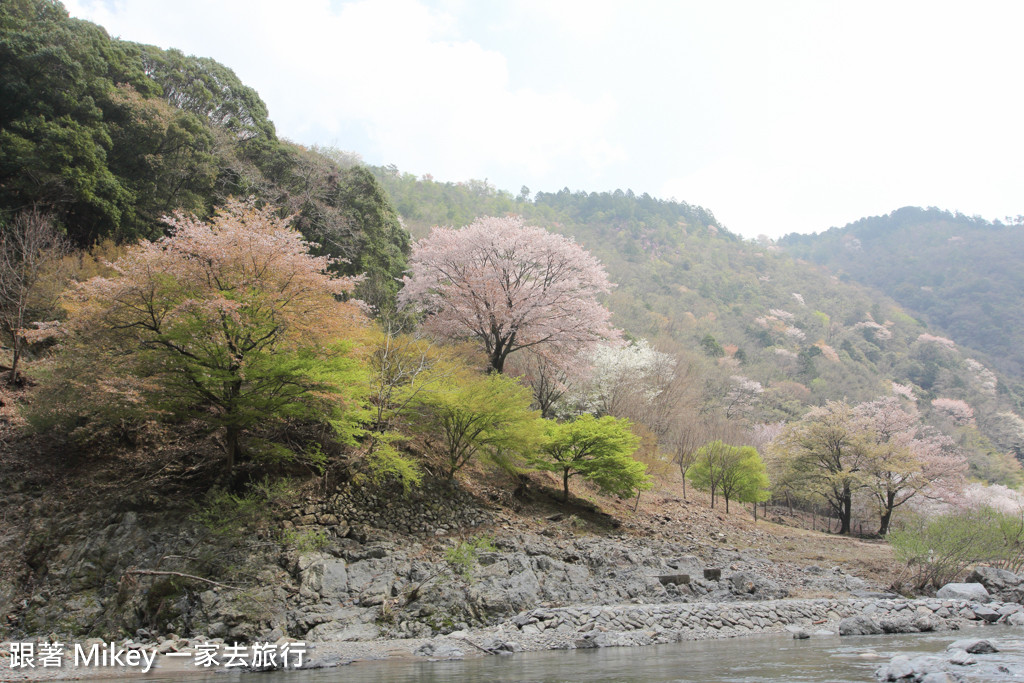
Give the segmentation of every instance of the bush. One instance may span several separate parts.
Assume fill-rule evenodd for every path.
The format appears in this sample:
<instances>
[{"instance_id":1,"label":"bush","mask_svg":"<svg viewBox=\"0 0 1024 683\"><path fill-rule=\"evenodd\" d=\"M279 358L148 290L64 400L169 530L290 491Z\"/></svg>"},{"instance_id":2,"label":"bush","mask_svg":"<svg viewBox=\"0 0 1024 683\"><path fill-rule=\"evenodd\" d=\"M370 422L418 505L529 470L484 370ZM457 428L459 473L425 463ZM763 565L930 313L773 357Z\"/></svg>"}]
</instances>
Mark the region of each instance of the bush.
<instances>
[{"instance_id":1,"label":"bush","mask_svg":"<svg viewBox=\"0 0 1024 683\"><path fill-rule=\"evenodd\" d=\"M1021 525L1016 517L986 507L967 511L955 511L934 517L908 517L900 527L890 532L888 539L898 561L906 564L909 579L915 589L922 589L929 585L937 588L957 578L971 565L977 563L1006 563L1018 556L1021 537Z\"/></svg>"}]
</instances>

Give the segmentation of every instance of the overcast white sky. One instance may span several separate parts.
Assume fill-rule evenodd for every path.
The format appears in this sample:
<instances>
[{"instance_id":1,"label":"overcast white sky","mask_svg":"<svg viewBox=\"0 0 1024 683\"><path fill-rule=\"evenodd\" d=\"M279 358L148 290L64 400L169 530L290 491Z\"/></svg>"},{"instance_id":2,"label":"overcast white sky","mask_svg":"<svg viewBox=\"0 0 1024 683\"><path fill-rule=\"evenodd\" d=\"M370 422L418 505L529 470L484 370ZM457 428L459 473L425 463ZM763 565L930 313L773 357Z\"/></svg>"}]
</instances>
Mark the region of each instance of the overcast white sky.
<instances>
[{"instance_id":1,"label":"overcast white sky","mask_svg":"<svg viewBox=\"0 0 1024 683\"><path fill-rule=\"evenodd\" d=\"M456 0L64 0L72 15L102 24L113 36L212 57L230 67L265 99L280 136L305 144L331 145L359 153L369 164L395 164L403 171L444 180L485 179L516 194L524 184L533 191L630 189L705 206L733 231L749 237L821 230L908 205L934 206L993 219L1024 213L1024 49L1024 2L866 1L837 2L528 0L496 2Z\"/></svg>"}]
</instances>

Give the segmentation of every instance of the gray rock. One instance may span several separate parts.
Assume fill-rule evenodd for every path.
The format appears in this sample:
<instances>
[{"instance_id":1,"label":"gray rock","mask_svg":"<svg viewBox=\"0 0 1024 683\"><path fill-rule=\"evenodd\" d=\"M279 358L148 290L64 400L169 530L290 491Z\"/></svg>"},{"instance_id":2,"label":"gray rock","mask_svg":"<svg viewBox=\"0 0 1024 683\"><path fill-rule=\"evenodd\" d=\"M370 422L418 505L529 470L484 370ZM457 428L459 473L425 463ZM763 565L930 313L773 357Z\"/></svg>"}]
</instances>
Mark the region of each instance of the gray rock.
<instances>
[{"instance_id":1,"label":"gray rock","mask_svg":"<svg viewBox=\"0 0 1024 683\"><path fill-rule=\"evenodd\" d=\"M465 653L453 644L441 642L430 641L419 647L414 653L418 655L428 657L434 659L460 659L464 657Z\"/></svg>"},{"instance_id":2,"label":"gray rock","mask_svg":"<svg viewBox=\"0 0 1024 683\"><path fill-rule=\"evenodd\" d=\"M950 663L959 666L965 666L972 665L977 663L977 659L965 650L960 649L956 649L951 652L949 659Z\"/></svg>"},{"instance_id":3,"label":"gray rock","mask_svg":"<svg viewBox=\"0 0 1024 683\"><path fill-rule=\"evenodd\" d=\"M949 672L930 672L920 678L920 683L962 683L963 678Z\"/></svg>"},{"instance_id":4,"label":"gray rock","mask_svg":"<svg viewBox=\"0 0 1024 683\"><path fill-rule=\"evenodd\" d=\"M855 616L846 618L840 621L839 628L839 632L841 636L854 635L872 635L884 633L880 624L870 617L865 615L857 615Z\"/></svg>"},{"instance_id":5,"label":"gray rock","mask_svg":"<svg viewBox=\"0 0 1024 683\"><path fill-rule=\"evenodd\" d=\"M980 583L972 582L974 583L949 583L943 586L937 591L936 596L943 599L956 599L982 603L986 603L990 601L991 597L985 586Z\"/></svg>"},{"instance_id":6,"label":"gray rock","mask_svg":"<svg viewBox=\"0 0 1024 683\"><path fill-rule=\"evenodd\" d=\"M897 681L911 678L915 676L916 672L909 658L905 656L900 655L892 658L889 663L879 668L876 672L876 677L884 681Z\"/></svg>"},{"instance_id":7,"label":"gray rock","mask_svg":"<svg viewBox=\"0 0 1024 683\"><path fill-rule=\"evenodd\" d=\"M668 574L666 575L660 575L656 578L664 585L686 585L690 583L690 574Z\"/></svg>"},{"instance_id":8,"label":"gray rock","mask_svg":"<svg viewBox=\"0 0 1024 683\"><path fill-rule=\"evenodd\" d=\"M971 608L977 617L989 623L995 623L1004 616L997 611L985 606L977 604L972 604Z\"/></svg>"},{"instance_id":9,"label":"gray rock","mask_svg":"<svg viewBox=\"0 0 1024 683\"><path fill-rule=\"evenodd\" d=\"M987 589L990 594L999 596L1001 600L1018 601L1024 592L1024 577L1007 570L989 567L977 567L966 577L966 581L980 583Z\"/></svg>"},{"instance_id":10,"label":"gray rock","mask_svg":"<svg viewBox=\"0 0 1024 683\"><path fill-rule=\"evenodd\" d=\"M976 654L985 654L998 652L998 649L987 640L983 639L959 639L947 646L947 650L963 650L969 653Z\"/></svg>"}]
</instances>

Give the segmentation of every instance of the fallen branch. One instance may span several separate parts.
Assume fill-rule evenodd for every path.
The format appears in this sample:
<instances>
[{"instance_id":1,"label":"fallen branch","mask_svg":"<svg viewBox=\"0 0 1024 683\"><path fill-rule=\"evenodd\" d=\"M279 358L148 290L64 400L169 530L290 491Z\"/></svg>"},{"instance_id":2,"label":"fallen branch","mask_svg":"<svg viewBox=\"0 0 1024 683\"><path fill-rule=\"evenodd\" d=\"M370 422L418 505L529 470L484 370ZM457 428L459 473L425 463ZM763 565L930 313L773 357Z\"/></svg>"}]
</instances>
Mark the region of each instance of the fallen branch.
<instances>
[{"instance_id":1,"label":"fallen branch","mask_svg":"<svg viewBox=\"0 0 1024 683\"><path fill-rule=\"evenodd\" d=\"M160 576L170 576L194 580L220 587L232 590L244 590L243 588L232 586L201 577L180 572L136 569L132 569L124 572L125 575Z\"/></svg>"},{"instance_id":2,"label":"fallen branch","mask_svg":"<svg viewBox=\"0 0 1024 683\"><path fill-rule=\"evenodd\" d=\"M461 641L471 646L476 648L482 652L489 655L494 655L497 651L493 649L480 646L466 638L462 637L454 637L454 639Z\"/></svg>"}]
</instances>

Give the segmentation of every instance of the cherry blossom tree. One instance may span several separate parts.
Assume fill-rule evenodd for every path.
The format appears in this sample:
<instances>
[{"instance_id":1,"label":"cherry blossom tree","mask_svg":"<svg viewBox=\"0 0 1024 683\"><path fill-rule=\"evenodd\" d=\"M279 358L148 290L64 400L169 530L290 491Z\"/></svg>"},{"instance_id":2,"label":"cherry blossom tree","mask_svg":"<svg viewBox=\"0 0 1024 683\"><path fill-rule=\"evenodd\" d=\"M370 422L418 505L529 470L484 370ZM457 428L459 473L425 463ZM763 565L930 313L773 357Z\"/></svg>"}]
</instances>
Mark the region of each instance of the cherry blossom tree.
<instances>
[{"instance_id":1,"label":"cherry blossom tree","mask_svg":"<svg viewBox=\"0 0 1024 683\"><path fill-rule=\"evenodd\" d=\"M973 408L963 400L940 397L933 399L931 405L933 409L948 419L954 424L960 426L975 426L975 421Z\"/></svg>"},{"instance_id":2,"label":"cherry blossom tree","mask_svg":"<svg viewBox=\"0 0 1024 683\"><path fill-rule=\"evenodd\" d=\"M880 517L879 535L887 534L895 509L920 495L940 499L950 499L962 489L967 468L966 461L952 440L940 432L920 425L918 417L902 408L894 396L858 405L854 412L865 420L865 437L870 455L866 469L865 486L876 501Z\"/></svg>"},{"instance_id":3,"label":"cherry blossom tree","mask_svg":"<svg viewBox=\"0 0 1024 683\"><path fill-rule=\"evenodd\" d=\"M355 303L338 299L353 290L354 280L329 274L330 258L310 256L308 243L269 207L261 209L237 200L218 210L208 223L182 213L166 220L172 231L167 238L135 245L113 264L115 277L95 277L81 284L68 298L69 326L82 347L102 354L129 377L148 381L141 392L155 414L168 413L198 419L222 430L227 472L231 472L241 452L240 439L251 429L277 419L307 418L327 423L340 437L350 438L355 430L352 420L362 412L361 403L353 398L367 385L358 364L348 356L345 339L364 324L364 317Z\"/></svg>"},{"instance_id":4,"label":"cherry blossom tree","mask_svg":"<svg viewBox=\"0 0 1024 683\"><path fill-rule=\"evenodd\" d=\"M598 344L587 357L591 370L586 381L578 384L576 393L571 397L578 411L592 413L596 415L611 415L619 417L639 417L629 414L629 408L653 402L664 390L671 381L676 361L671 355L657 351L644 339L625 345Z\"/></svg>"},{"instance_id":5,"label":"cherry blossom tree","mask_svg":"<svg viewBox=\"0 0 1024 683\"><path fill-rule=\"evenodd\" d=\"M597 299L613 287L599 262L570 239L524 223L520 217L484 217L463 228L439 227L415 244L410 260L410 275L406 277L399 300L402 307L420 309L425 315L424 328L446 339L475 339L485 348L492 370L501 373L510 354L527 348L553 359L574 355L592 344L617 337L609 322L610 313Z\"/></svg>"}]
</instances>

